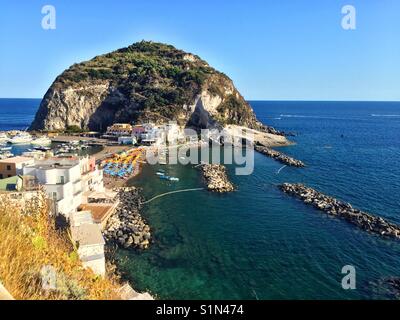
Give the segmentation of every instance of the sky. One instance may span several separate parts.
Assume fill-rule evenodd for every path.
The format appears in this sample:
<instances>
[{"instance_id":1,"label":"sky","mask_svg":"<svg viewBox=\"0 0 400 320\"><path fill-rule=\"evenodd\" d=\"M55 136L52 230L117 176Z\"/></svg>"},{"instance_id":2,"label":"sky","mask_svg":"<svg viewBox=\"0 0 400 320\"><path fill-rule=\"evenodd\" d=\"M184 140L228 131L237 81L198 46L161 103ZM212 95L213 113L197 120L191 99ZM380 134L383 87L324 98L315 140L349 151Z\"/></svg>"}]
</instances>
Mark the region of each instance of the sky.
<instances>
[{"instance_id":1,"label":"sky","mask_svg":"<svg viewBox=\"0 0 400 320\"><path fill-rule=\"evenodd\" d=\"M212 66L228 75L247 100L333 100L400 101L400 0L248 0L244 1L212 0L191 1L171 0L85 0L17 0L0 0L0 98L41 98L57 76L72 64L90 59L97 55L109 52L144 39L171 44L180 49L197 54ZM42 28L42 9L43 5L53 5L56 10L56 30L46 30ZM342 8L346 5L352 5L356 10L356 30L346 30L342 28Z\"/></svg>"}]
</instances>

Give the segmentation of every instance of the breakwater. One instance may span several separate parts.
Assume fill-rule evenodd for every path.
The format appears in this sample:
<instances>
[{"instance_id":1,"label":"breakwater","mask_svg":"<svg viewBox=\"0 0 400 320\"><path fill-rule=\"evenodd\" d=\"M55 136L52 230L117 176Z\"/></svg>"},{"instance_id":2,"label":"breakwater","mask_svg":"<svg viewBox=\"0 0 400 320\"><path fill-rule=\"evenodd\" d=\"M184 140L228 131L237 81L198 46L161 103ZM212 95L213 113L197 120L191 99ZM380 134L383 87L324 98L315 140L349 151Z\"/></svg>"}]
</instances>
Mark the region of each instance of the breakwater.
<instances>
[{"instance_id":1,"label":"breakwater","mask_svg":"<svg viewBox=\"0 0 400 320\"><path fill-rule=\"evenodd\" d=\"M205 164L201 166L202 172L207 184L207 190L220 193L230 192L234 191L234 186L229 180L227 175L225 166L218 164Z\"/></svg>"},{"instance_id":2,"label":"breakwater","mask_svg":"<svg viewBox=\"0 0 400 320\"><path fill-rule=\"evenodd\" d=\"M117 195L119 203L114 214L109 219L103 233L107 243L112 243L125 248L133 248L146 249L150 246L151 236L150 227L142 217L140 211L143 200L139 189L134 187L125 187L119 189Z\"/></svg>"},{"instance_id":3,"label":"breakwater","mask_svg":"<svg viewBox=\"0 0 400 320\"><path fill-rule=\"evenodd\" d=\"M330 215L340 217L366 231L388 237L399 239L400 237L400 226L391 223L380 217L375 216L352 207L350 203L343 202L319 192L302 184L295 184L285 183L280 186L281 191L301 199L304 203L312 205L318 209L323 211Z\"/></svg>"},{"instance_id":4,"label":"breakwater","mask_svg":"<svg viewBox=\"0 0 400 320\"><path fill-rule=\"evenodd\" d=\"M255 150L280 162L284 164L289 166L300 167L305 167L305 165L302 161L295 159L275 150L271 149L271 148L260 145L255 145Z\"/></svg>"}]
</instances>

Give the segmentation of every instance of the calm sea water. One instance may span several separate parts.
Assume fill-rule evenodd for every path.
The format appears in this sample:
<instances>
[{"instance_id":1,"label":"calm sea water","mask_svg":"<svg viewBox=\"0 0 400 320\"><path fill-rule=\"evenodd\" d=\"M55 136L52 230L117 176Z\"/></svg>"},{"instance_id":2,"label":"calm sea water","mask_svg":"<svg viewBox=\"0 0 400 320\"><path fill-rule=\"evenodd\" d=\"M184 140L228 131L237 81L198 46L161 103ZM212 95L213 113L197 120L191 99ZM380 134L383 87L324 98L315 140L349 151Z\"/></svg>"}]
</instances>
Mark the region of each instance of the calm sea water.
<instances>
[{"instance_id":1,"label":"calm sea water","mask_svg":"<svg viewBox=\"0 0 400 320\"><path fill-rule=\"evenodd\" d=\"M228 168L231 179L238 187L238 191L225 195L218 195L203 191L176 194L155 200L145 207L144 214L153 228L154 242L149 250L141 253L121 250L117 253L122 267L138 290L149 290L161 298L204 299L340 299L389 298L375 282L390 276L400 276L400 243L363 232L343 221L329 217L278 190L277 185L284 182L301 182L346 201L361 209L374 213L400 224L400 166L400 103L308 102L250 102L260 120L282 130L295 132L295 146L280 148L284 152L304 161L308 166L303 169L285 167L277 174L282 165L260 154L255 154L255 172L249 176L234 176L233 166ZM197 187L202 184L199 172L191 166L163 166L169 174L180 178L179 182L173 184L159 180L155 175L156 167L147 166L139 177L130 182L134 185L143 187L146 199L166 191ZM9 128L11 122L23 126L30 123L39 100L5 102L0 99L0 130ZM342 267L349 264L355 266L357 274L357 289L348 291L341 289ZM15 109L26 111L26 121L17 113L18 122L12 118Z\"/></svg>"},{"instance_id":2,"label":"calm sea water","mask_svg":"<svg viewBox=\"0 0 400 320\"><path fill-rule=\"evenodd\" d=\"M12 129L24 130L28 128L33 120L36 112L38 108L41 101L40 99L0 99L0 130L14 130Z\"/></svg>"},{"instance_id":3,"label":"calm sea water","mask_svg":"<svg viewBox=\"0 0 400 320\"><path fill-rule=\"evenodd\" d=\"M40 104L41 99L0 99L0 131L11 130L26 130L30 125L34 118L36 112ZM32 146L29 145L13 145L11 152L15 155L19 155L26 150Z\"/></svg>"},{"instance_id":4,"label":"calm sea water","mask_svg":"<svg viewBox=\"0 0 400 320\"><path fill-rule=\"evenodd\" d=\"M30 125L34 118L36 112L40 105L41 99L0 99L0 131L13 130L26 130ZM24 145L12 145L12 149L11 152L15 155L20 155L27 150L33 146L29 144ZM91 148L80 151L80 155L92 154L98 152L102 147L91 147ZM58 144L53 142L52 147L56 147Z\"/></svg>"}]
</instances>

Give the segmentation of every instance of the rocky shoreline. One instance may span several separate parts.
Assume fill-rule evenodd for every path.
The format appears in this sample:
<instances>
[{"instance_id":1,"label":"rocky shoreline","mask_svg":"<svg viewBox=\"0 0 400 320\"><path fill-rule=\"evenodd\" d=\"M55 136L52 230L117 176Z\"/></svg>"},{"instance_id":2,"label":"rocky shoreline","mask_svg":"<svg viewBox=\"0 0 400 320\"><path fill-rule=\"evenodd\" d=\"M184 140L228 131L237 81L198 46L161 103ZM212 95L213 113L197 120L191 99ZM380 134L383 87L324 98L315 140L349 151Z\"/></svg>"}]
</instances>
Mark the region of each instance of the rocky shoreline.
<instances>
[{"instance_id":1,"label":"rocky shoreline","mask_svg":"<svg viewBox=\"0 0 400 320\"><path fill-rule=\"evenodd\" d=\"M398 239L400 239L400 226L391 223L380 217L374 216L360 210L354 208L348 203L342 202L332 197L323 194L302 184L295 184L285 183L279 187L284 192L301 199L304 203L312 205L318 209L323 211L330 215L340 217L362 229L363 230L383 236Z\"/></svg>"},{"instance_id":2,"label":"rocky shoreline","mask_svg":"<svg viewBox=\"0 0 400 320\"><path fill-rule=\"evenodd\" d=\"M286 136L287 134L285 132L281 131L278 130L273 127L270 126L262 125L261 128L262 131L268 133L276 135Z\"/></svg>"},{"instance_id":3,"label":"rocky shoreline","mask_svg":"<svg viewBox=\"0 0 400 320\"><path fill-rule=\"evenodd\" d=\"M202 172L207 184L207 188L209 191L216 192L220 193L231 192L235 189L233 185L229 180L227 175L225 166L218 164L205 164L201 166Z\"/></svg>"},{"instance_id":4,"label":"rocky shoreline","mask_svg":"<svg viewBox=\"0 0 400 320\"><path fill-rule=\"evenodd\" d=\"M119 202L114 214L109 219L103 233L105 239L108 244L114 244L124 248L133 248L146 249L149 247L151 239L151 234L150 227L142 217L140 212L142 200L143 200L139 189L134 187L124 187L118 189L117 197Z\"/></svg>"},{"instance_id":5,"label":"rocky shoreline","mask_svg":"<svg viewBox=\"0 0 400 320\"><path fill-rule=\"evenodd\" d=\"M289 166L300 167L305 167L305 164L301 161L288 156L278 151L272 149L268 147L261 145L255 145L255 149L256 151L272 158L284 164Z\"/></svg>"}]
</instances>

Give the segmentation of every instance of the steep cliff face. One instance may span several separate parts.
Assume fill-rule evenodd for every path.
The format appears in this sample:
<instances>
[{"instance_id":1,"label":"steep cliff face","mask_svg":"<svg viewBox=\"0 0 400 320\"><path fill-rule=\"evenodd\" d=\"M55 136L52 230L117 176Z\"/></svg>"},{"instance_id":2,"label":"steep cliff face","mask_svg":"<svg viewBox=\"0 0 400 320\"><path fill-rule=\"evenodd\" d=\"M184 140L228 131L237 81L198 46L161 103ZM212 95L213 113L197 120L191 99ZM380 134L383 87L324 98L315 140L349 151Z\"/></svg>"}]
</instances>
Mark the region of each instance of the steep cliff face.
<instances>
[{"instance_id":1,"label":"steep cliff face","mask_svg":"<svg viewBox=\"0 0 400 320\"><path fill-rule=\"evenodd\" d=\"M162 123L174 120L183 126L198 128L208 128L236 124L258 129L262 127L256 118L251 108L234 86L233 82L225 75L215 70L198 57L164 44L143 41L111 53L96 57L89 61L75 64L58 76L44 97L30 130L63 130L70 126L78 126L84 129L105 131L107 126L115 122L129 122L150 121Z\"/></svg>"}]
</instances>

